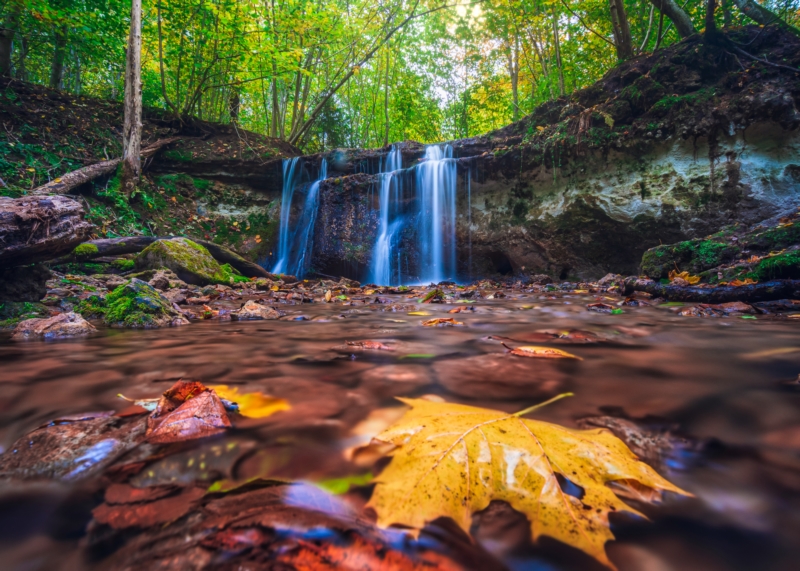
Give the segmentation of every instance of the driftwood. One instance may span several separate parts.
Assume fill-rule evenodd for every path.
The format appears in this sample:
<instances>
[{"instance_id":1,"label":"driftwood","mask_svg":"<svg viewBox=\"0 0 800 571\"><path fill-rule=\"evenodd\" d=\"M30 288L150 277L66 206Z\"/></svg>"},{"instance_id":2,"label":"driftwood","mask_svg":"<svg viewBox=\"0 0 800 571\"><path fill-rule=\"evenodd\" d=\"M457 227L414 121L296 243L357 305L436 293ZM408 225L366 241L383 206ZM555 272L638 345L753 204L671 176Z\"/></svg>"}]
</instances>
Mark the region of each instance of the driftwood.
<instances>
[{"instance_id":1,"label":"driftwood","mask_svg":"<svg viewBox=\"0 0 800 571\"><path fill-rule=\"evenodd\" d=\"M64 194L77 187L99 177L113 172L122 159L116 158L110 160L99 162L68 173L48 183L38 187L30 193L34 195ZM161 139L141 150L141 158L147 158L153 155L163 147L179 140L183 139L183 137L170 137L172 138Z\"/></svg>"},{"instance_id":2,"label":"driftwood","mask_svg":"<svg viewBox=\"0 0 800 571\"><path fill-rule=\"evenodd\" d=\"M84 261L106 256L116 256L140 252L158 240L175 238L175 236L156 237L152 236L134 236L117 238L93 240L83 243L95 247L96 251L85 251L78 256L73 253L51 261L50 265L79 261ZM247 277L262 277L277 280L277 276L267 271L259 265L249 261L229 249L208 241L193 239L191 240L205 247L214 259L223 264L228 263L243 275Z\"/></svg>"},{"instance_id":3,"label":"driftwood","mask_svg":"<svg viewBox=\"0 0 800 571\"><path fill-rule=\"evenodd\" d=\"M692 286L679 286L659 283L654 281L635 278L627 278L624 283L624 294L629 295L637 291L645 292L669 301L694 302L714 304L740 301L749 303L800 298L800 280L778 280L736 287L732 286L704 287Z\"/></svg>"},{"instance_id":4,"label":"driftwood","mask_svg":"<svg viewBox=\"0 0 800 571\"><path fill-rule=\"evenodd\" d=\"M15 199L0 196L0 267L12 267L51 259L69 251L89 237L92 225L84 219L84 210L80 203L67 197L59 196L27 196Z\"/></svg>"}]
</instances>

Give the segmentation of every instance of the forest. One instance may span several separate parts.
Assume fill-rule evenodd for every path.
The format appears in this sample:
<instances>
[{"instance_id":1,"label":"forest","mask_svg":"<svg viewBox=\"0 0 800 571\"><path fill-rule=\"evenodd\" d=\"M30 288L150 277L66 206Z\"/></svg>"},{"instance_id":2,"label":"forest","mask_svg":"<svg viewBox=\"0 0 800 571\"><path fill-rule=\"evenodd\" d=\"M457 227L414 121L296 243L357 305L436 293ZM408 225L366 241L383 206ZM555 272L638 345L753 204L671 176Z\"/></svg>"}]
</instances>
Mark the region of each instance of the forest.
<instances>
[{"instance_id":1,"label":"forest","mask_svg":"<svg viewBox=\"0 0 800 571\"><path fill-rule=\"evenodd\" d=\"M800 550L800 186L800 0L0 0L0 550L5 568L17 570L523 571L794 570Z\"/></svg>"}]
</instances>

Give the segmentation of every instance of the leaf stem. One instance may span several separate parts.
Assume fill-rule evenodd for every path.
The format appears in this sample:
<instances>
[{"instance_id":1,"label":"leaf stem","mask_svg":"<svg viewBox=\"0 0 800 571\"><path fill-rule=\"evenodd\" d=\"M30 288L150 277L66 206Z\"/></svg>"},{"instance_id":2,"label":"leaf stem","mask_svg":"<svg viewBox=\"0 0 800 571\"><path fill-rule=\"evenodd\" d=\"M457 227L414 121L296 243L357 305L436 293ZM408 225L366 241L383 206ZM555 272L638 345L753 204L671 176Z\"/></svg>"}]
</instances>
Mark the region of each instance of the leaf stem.
<instances>
[{"instance_id":1,"label":"leaf stem","mask_svg":"<svg viewBox=\"0 0 800 571\"><path fill-rule=\"evenodd\" d=\"M516 417L520 417L540 408L541 408L564 398L574 396L574 393L570 392L566 392L558 395L542 403L537 404L518 412L510 415Z\"/></svg>"}]
</instances>

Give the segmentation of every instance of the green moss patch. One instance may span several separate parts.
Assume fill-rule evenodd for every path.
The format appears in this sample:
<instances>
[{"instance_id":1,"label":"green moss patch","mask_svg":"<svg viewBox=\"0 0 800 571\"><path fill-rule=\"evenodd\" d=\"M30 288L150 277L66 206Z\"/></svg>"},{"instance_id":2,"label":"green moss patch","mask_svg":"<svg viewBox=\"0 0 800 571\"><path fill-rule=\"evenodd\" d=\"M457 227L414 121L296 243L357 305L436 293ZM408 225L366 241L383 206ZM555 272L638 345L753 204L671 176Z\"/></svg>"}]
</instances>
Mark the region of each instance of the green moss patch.
<instances>
[{"instance_id":1,"label":"green moss patch","mask_svg":"<svg viewBox=\"0 0 800 571\"><path fill-rule=\"evenodd\" d=\"M72 255L79 257L86 257L96 255L100 252L99 251L96 245L88 243L84 243L79 245L73 250Z\"/></svg>"},{"instance_id":2,"label":"green moss patch","mask_svg":"<svg viewBox=\"0 0 800 571\"><path fill-rule=\"evenodd\" d=\"M198 285L219 284L230 284L231 274L225 271L211 255L206 248L185 238L176 238L176 239L156 241L140 253L135 260L135 266L137 270L145 270L163 268L170 269L182 280L188 283Z\"/></svg>"},{"instance_id":3,"label":"green moss patch","mask_svg":"<svg viewBox=\"0 0 800 571\"><path fill-rule=\"evenodd\" d=\"M113 327L142 328L154 328L170 324L178 315L172 307L170 302L165 298L154 288L145 282L135 278L117 288L106 297L106 305L104 316L105 323Z\"/></svg>"},{"instance_id":4,"label":"green moss patch","mask_svg":"<svg viewBox=\"0 0 800 571\"><path fill-rule=\"evenodd\" d=\"M92 295L87 298L79 302L74 311L78 313L86 319L104 318L107 310L107 301L105 296L99 295Z\"/></svg>"}]
</instances>

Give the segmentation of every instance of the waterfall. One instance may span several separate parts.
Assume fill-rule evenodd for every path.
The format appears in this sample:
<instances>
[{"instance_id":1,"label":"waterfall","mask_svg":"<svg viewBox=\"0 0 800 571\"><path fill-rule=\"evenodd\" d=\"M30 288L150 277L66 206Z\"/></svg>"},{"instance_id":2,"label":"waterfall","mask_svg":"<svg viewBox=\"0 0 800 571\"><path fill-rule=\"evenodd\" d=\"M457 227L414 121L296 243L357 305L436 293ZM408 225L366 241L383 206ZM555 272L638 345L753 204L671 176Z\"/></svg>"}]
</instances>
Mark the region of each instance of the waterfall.
<instances>
[{"instance_id":1,"label":"waterfall","mask_svg":"<svg viewBox=\"0 0 800 571\"><path fill-rule=\"evenodd\" d=\"M311 261L314 229L317 215L319 200L319 191L320 183L327 178L327 161L323 158L320 165L320 170L317 181L312 184L308 191L304 207L303 214L298 230L300 234L298 244L298 249L299 257L294 274L299 277L305 274Z\"/></svg>"},{"instance_id":2,"label":"waterfall","mask_svg":"<svg viewBox=\"0 0 800 571\"><path fill-rule=\"evenodd\" d=\"M283 183L277 261L271 272L290 274L300 277L304 274L310 264L314 230L319 202L319 185L327 176L327 161L323 158L320 165L319 174L316 181L309 186L301 214L293 229L291 223L291 212L293 196L299 177L299 171L296 167L298 158L283 160Z\"/></svg>"},{"instance_id":3,"label":"waterfall","mask_svg":"<svg viewBox=\"0 0 800 571\"><path fill-rule=\"evenodd\" d=\"M393 207L398 201L398 187L401 180L393 175L402 168L402 156L399 149L394 144L385 158L381 158L379 169L380 182L379 201L380 207L378 236L373 247L371 269L369 276L369 281L381 285L392 285L392 275L391 260L392 248L395 236L402 226L402 219L391 220ZM400 281L399 270L395 280Z\"/></svg>"},{"instance_id":4,"label":"waterfall","mask_svg":"<svg viewBox=\"0 0 800 571\"><path fill-rule=\"evenodd\" d=\"M283 182L279 232L278 236L277 259L278 260L272 270L273 273L287 273L287 269L290 245L289 234L289 228L292 199L296 182L295 178L296 170L296 166L299 161L299 156L291 159L284 159L282 163L283 171Z\"/></svg>"},{"instance_id":5,"label":"waterfall","mask_svg":"<svg viewBox=\"0 0 800 571\"><path fill-rule=\"evenodd\" d=\"M455 237L456 223L456 187L457 167L456 160L452 158L453 148L449 145L431 145L426 148L423 162L416 167L418 218L418 237L420 276L422 282L433 282L437 283L446 279L455 279L456 271L456 241Z\"/></svg>"}]
</instances>

